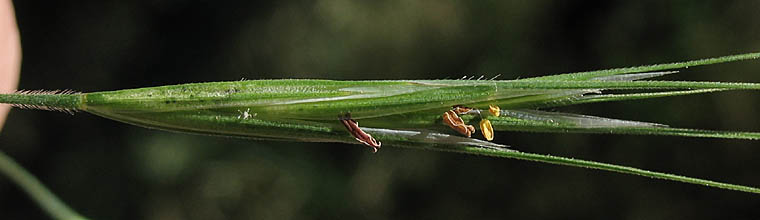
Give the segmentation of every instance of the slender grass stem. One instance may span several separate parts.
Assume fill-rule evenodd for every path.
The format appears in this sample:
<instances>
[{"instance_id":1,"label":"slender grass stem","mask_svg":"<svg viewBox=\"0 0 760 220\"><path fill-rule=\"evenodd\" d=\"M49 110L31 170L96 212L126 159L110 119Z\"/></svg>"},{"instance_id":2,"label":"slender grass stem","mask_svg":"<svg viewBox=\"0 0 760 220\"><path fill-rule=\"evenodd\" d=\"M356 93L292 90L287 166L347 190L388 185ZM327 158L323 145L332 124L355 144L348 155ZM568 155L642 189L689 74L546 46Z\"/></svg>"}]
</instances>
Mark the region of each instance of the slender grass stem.
<instances>
[{"instance_id":1,"label":"slender grass stem","mask_svg":"<svg viewBox=\"0 0 760 220\"><path fill-rule=\"evenodd\" d=\"M86 218L76 212L69 207L58 198L49 190L36 178L28 172L2 151L0 151L0 172L6 175L22 189L54 219L69 220L84 220Z\"/></svg>"},{"instance_id":2,"label":"slender grass stem","mask_svg":"<svg viewBox=\"0 0 760 220\"><path fill-rule=\"evenodd\" d=\"M726 183L678 175L658 172L625 166L570 158L513 151L502 151L484 148L475 148L469 147L464 150L468 153L516 159L554 164L568 166L595 169L621 173L630 174L659 179L674 181L724 189L751 193L760 194L760 188Z\"/></svg>"}]
</instances>

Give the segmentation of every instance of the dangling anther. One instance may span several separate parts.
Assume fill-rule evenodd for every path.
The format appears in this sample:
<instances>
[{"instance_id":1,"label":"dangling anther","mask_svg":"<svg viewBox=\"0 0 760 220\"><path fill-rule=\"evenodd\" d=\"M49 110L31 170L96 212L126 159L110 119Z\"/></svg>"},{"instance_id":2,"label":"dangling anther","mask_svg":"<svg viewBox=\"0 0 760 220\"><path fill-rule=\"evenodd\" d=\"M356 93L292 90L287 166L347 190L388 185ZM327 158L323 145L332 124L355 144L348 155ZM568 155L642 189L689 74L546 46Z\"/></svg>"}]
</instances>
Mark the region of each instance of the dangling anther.
<instances>
[{"instance_id":1,"label":"dangling anther","mask_svg":"<svg viewBox=\"0 0 760 220\"><path fill-rule=\"evenodd\" d=\"M356 121L352 119L350 113L346 113L344 116L338 117L342 123L353 137L359 142L372 148L375 154L381 146L381 142L380 142L375 139L369 134L361 130Z\"/></svg>"},{"instance_id":2,"label":"dangling anther","mask_svg":"<svg viewBox=\"0 0 760 220\"><path fill-rule=\"evenodd\" d=\"M442 117L444 123L456 131L468 137L471 137L471 134L476 131L475 130L474 126L470 125L466 125L463 120L459 117L456 110L450 110L446 112L445 112Z\"/></svg>"},{"instance_id":3,"label":"dangling anther","mask_svg":"<svg viewBox=\"0 0 760 220\"><path fill-rule=\"evenodd\" d=\"M452 107L452 110L458 115L467 114L474 110L473 108L467 107L460 105L456 105Z\"/></svg>"},{"instance_id":4,"label":"dangling anther","mask_svg":"<svg viewBox=\"0 0 760 220\"><path fill-rule=\"evenodd\" d=\"M479 124L480 126L481 131L486 140L491 141L493 140L494 136L493 128L491 122L487 119L482 119Z\"/></svg>"},{"instance_id":5,"label":"dangling anther","mask_svg":"<svg viewBox=\"0 0 760 220\"><path fill-rule=\"evenodd\" d=\"M444 113L442 117L444 123L456 131L470 138L475 131L475 127L471 125L466 125L462 119L459 115L466 114L473 114L480 115L481 120L479 124L480 129L485 139L489 141L492 141L494 137L494 133L492 125L490 121L483 115L483 111L481 110L463 106L461 105L454 105L452 109ZM497 117L500 115L500 108L494 105L490 105L489 110L490 114Z\"/></svg>"},{"instance_id":6,"label":"dangling anther","mask_svg":"<svg viewBox=\"0 0 760 220\"><path fill-rule=\"evenodd\" d=\"M482 133L486 140L491 141L493 140L494 136L493 128L491 122L487 119L481 115L481 120L479 124ZM493 105L489 105L489 111L492 115L496 117L500 116L500 107Z\"/></svg>"}]
</instances>

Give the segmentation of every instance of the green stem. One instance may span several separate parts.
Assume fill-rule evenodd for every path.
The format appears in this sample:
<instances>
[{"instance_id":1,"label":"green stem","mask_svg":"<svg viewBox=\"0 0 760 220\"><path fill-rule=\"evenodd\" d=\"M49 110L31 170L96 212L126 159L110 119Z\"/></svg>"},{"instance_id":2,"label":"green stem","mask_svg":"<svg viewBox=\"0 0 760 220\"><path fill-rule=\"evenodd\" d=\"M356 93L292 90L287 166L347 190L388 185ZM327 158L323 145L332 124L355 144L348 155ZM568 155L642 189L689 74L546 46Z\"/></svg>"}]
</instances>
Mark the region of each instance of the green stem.
<instances>
[{"instance_id":1,"label":"green stem","mask_svg":"<svg viewBox=\"0 0 760 220\"><path fill-rule=\"evenodd\" d=\"M6 175L20 187L54 219L77 220L87 219L80 215L67 206L62 202L36 178L29 173L12 159L0 150L0 172Z\"/></svg>"},{"instance_id":2,"label":"green stem","mask_svg":"<svg viewBox=\"0 0 760 220\"><path fill-rule=\"evenodd\" d=\"M82 99L83 95L79 93L74 93L67 91L63 91L63 92L55 90L56 91L24 91L8 94L0 94L0 103L5 103L14 105L14 107L46 110L61 111L67 112L79 110L83 101Z\"/></svg>"}]
</instances>

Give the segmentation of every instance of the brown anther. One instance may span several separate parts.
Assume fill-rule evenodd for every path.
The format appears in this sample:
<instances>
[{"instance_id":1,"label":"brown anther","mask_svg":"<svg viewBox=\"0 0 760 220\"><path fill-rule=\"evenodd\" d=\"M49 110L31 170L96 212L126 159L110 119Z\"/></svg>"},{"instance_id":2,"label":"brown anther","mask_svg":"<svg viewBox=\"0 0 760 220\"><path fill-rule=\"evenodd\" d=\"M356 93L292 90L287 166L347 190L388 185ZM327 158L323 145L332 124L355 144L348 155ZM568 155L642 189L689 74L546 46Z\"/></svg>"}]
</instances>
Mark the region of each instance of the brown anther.
<instances>
[{"instance_id":1,"label":"brown anther","mask_svg":"<svg viewBox=\"0 0 760 220\"><path fill-rule=\"evenodd\" d=\"M468 137L471 137L471 135L475 130L474 126L468 125L465 124L463 120L459 117L455 111L456 110L450 110L446 112L445 112L442 117L444 123L456 131Z\"/></svg>"},{"instance_id":2,"label":"brown anther","mask_svg":"<svg viewBox=\"0 0 760 220\"><path fill-rule=\"evenodd\" d=\"M497 117L500 115L500 107L493 105L489 105L489 112L493 115Z\"/></svg>"},{"instance_id":3,"label":"brown anther","mask_svg":"<svg viewBox=\"0 0 760 220\"><path fill-rule=\"evenodd\" d=\"M493 140L494 134L492 125L490 121L486 119L482 119L479 124L480 126L481 131L486 140L491 141Z\"/></svg>"},{"instance_id":4,"label":"brown anther","mask_svg":"<svg viewBox=\"0 0 760 220\"><path fill-rule=\"evenodd\" d=\"M475 127L471 125L464 125L468 131L470 135L467 136L470 137L472 133L475 133Z\"/></svg>"},{"instance_id":5,"label":"brown anther","mask_svg":"<svg viewBox=\"0 0 760 220\"><path fill-rule=\"evenodd\" d=\"M348 113L344 116L340 117L340 120L349 132L355 139L361 143L370 147L373 149L373 153L376 153L381 146L381 142L380 142L375 139L369 134L365 132L359 127L357 122L351 118L350 113Z\"/></svg>"},{"instance_id":6,"label":"brown anther","mask_svg":"<svg viewBox=\"0 0 760 220\"><path fill-rule=\"evenodd\" d=\"M457 115L466 114L473 110L473 108L463 106L459 105L456 105L452 107L452 109Z\"/></svg>"}]
</instances>

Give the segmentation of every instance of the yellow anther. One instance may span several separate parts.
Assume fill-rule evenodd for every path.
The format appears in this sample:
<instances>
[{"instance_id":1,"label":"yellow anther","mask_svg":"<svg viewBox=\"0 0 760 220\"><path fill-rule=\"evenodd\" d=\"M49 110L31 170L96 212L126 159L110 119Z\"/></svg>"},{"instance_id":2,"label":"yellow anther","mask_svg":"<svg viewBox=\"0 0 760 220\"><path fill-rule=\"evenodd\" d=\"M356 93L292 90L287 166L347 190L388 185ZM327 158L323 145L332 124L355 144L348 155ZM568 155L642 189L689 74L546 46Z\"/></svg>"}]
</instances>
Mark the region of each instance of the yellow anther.
<instances>
[{"instance_id":1,"label":"yellow anther","mask_svg":"<svg viewBox=\"0 0 760 220\"><path fill-rule=\"evenodd\" d=\"M479 124L483 135L488 141L492 141L494 136L493 128L491 123L489 120L485 119L482 119Z\"/></svg>"},{"instance_id":2,"label":"yellow anther","mask_svg":"<svg viewBox=\"0 0 760 220\"><path fill-rule=\"evenodd\" d=\"M489 110L491 114L497 117L500 115L500 107L493 105L489 105Z\"/></svg>"}]
</instances>

